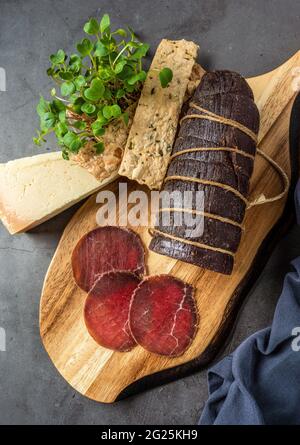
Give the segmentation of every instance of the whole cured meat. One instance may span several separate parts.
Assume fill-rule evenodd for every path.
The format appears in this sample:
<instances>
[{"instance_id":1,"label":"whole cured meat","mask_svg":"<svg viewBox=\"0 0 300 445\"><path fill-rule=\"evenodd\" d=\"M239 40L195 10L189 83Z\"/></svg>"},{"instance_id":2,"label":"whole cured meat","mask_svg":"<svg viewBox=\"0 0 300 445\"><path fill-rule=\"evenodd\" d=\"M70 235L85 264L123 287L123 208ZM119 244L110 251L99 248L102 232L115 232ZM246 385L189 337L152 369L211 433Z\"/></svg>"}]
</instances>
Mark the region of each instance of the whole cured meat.
<instances>
[{"instance_id":1,"label":"whole cured meat","mask_svg":"<svg viewBox=\"0 0 300 445\"><path fill-rule=\"evenodd\" d=\"M129 271L139 275L143 275L145 271L144 254L144 249L141 241L138 235L129 229L112 226L104 226L91 231L82 237L75 247L72 256L72 266L74 278L79 287L88 292L92 287L96 281L103 273L114 270Z\"/></svg>"},{"instance_id":2,"label":"whole cured meat","mask_svg":"<svg viewBox=\"0 0 300 445\"><path fill-rule=\"evenodd\" d=\"M109 272L102 275L96 282L87 297L84 309L84 316L86 325L89 332L96 342L102 346L110 349L122 352L131 350L136 344L130 332L128 324L129 314L129 308L132 295L141 280L131 272L118 272Z\"/></svg>"},{"instance_id":3,"label":"whole cured meat","mask_svg":"<svg viewBox=\"0 0 300 445\"><path fill-rule=\"evenodd\" d=\"M133 294L130 309L129 322L132 335L138 344L151 352L172 357L181 355L190 345L196 333L198 322L197 310L193 294L193 288L189 285L176 278L169 275L160 275L146 278L141 282Z\"/></svg>"},{"instance_id":4,"label":"whole cured meat","mask_svg":"<svg viewBox=\"0 0 300 445\"><path fill-rule=\"evenodd\" d=\"M226 274L231 274L235 257L240 241L249 188L256 150L256 143L255 139L259 129L259 113L253 99L253 93L244 78L236 73L228 71L218 71L205 74L190 103L190 107L187 111L187 116L205 114L206 118L184 118L174 146L163 189L168 192L179 191L204 192L204 230L200 236L189 238L186 224L178 225L174 224L175 210L170 211L170 223L162 225L162 212L160 213L150 246L153 251L209 269ZM180 156L175 154L184 151Z\"/></svg>"}]
</instances>

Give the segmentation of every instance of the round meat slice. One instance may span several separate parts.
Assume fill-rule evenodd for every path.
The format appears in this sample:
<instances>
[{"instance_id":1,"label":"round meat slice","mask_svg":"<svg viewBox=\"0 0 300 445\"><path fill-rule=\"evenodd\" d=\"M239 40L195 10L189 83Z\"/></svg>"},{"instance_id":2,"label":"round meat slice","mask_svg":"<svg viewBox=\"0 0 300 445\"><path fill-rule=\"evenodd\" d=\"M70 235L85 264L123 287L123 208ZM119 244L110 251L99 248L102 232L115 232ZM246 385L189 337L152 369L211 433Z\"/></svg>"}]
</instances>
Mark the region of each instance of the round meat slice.
<instances>
[{"instance_id":1,"label":"round meat slice","mask_svg":"<svg viewBox=\"0 0 300 445\"><path fill-rule=\"evenodd\" d=\"M109 272L104 274L98 279L88 295L85 303L84 314L85 323L89 333L97 343L104 347L117 351L123 352L131 350L136 344L129 330L129 309L131 297L141 280L135 274L128 272Z\"/></svg>"},{"instance_id":2,"label":"round meat slice","mask_svg":"<svg viewBox=\"0 0 300 445\"><path fill-rule=\"evenodd\" d=\"M128 229L114 226L104 226L93 230L82 237L77 244L72 255L72 266L74 278L78 286L87 292L91 289L96 281L103 273L114 270L129 271L139 275L143 275L145 271L144 250L140 237L134 232Z\"/></svg>"},{"instance_id":3,"label":"round meat slice","mask_svg":"<svg viewBox=\"0 0 300 445\"><path fill-rule=\"evenodd\" d=\"M179 356L185 352L192 342L197 330L198 320L197 309L193 294L193 288L189 285L178 279L169 275L160 275L146 278L142 281L134 293L131 301L129 321L131 332L137 343L149 351L155 353L172 357Z\"/></svg>"}]
</instances>

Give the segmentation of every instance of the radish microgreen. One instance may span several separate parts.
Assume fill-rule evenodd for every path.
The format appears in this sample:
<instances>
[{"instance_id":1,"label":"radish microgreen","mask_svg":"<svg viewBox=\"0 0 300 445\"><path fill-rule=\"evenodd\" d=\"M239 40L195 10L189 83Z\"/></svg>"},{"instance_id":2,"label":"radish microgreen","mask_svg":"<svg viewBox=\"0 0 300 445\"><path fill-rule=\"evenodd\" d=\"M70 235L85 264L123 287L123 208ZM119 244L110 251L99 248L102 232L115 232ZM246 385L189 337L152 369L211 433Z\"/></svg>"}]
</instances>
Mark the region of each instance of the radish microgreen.
<instances>
[{"instance_id":1,"label":"radish microgreen","mask_svg":"<svg viewBox=\"0 0 300 445\"><path fill-rule=\"evenodd\" d=\"M69 159L70 153L78 153L80 149L88 143L92 142L96 153L102 153L105 148L102 138L108 125L118 119L123 119L127 126L128 116L126 109L138 99L147 74L142 65L143 60L149 49L150 45L140 42L131 28L112 31L109 14L105 14L100 21L92 17L84 26L84 32L89 35L76 44L77 53L73 53L69 56L61 49L49 57L51 64L46 73L54 80L56 87L51 89L52 101L47 101L41 96L37 108L37 112L40 118L40 130L37 130L37 137L32 138L35 144L40 145L46 141L45 136L54 131L58 144L62 149L63 159ZM165 67L158 74L162 88L166 88L172 80L173 74L169 68Z\"/></svg>"}]
</instances>

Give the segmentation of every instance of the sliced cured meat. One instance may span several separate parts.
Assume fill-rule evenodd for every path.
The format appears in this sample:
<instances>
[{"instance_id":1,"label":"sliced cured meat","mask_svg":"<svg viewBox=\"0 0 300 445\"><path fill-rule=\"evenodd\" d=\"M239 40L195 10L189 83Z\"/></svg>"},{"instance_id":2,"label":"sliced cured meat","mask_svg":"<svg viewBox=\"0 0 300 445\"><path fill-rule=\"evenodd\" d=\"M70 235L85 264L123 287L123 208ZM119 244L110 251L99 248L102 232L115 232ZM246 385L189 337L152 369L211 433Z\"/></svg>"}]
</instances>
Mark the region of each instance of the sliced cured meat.
<instances>
[{"instance_id":1,"label":"sliced cured meat","mask_svg":"<svg viewBox=\"0 0 300 445\"><path fill-rule=\"evenodd\" d=\"M140 284L135 291L133 295L130 307L129 323L131 332L137 343L149 351L155 353L172 357L181 355L190 345L197 331L198 319L196 304L193 295L193 288L189 285L178 279L169 275L160 275L146 278Z\"/></svg>"},{"instance_id":2,"label":"sliced cured meat","mask_svg":"<svg viewBox=\"0 0 300 445\"><path fill-rule=\"evenodd\" d=\"M72 255L72 264L74 279L79 287L88 292L92 287L96 281L103 273L114 270L129 271L139 275L143 275L145 271L144 250L140 237L134 232L128 229L112 226L104 226L93 230L83 236L77 244Z\"/></svg>"},{"instance_id":3,"label":"sliced cured meat","mask_svg":"<svg viewBox=\"0 0 300 445\"><path fill-rule=\"evenodd\" d=\"M141 279L132 273L119 271L117 272L109 272L104 274L98 279L88 295L85 303L84 312L84 316L87 329L96 342L102 346L110 349L122 352L131 350L136 344L129 330L129 310L131 298L134 291L140 283Z\"/></svg>"}]
</instances>

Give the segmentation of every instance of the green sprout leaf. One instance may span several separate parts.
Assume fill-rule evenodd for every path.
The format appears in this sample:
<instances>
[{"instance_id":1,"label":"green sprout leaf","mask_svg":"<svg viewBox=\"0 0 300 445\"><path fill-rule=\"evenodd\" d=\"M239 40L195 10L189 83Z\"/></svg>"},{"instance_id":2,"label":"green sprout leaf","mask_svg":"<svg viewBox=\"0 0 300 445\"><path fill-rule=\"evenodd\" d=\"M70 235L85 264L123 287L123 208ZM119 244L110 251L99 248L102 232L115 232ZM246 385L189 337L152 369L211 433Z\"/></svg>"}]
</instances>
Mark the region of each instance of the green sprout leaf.
<instances>
[{"instance_id":1,"label":"green sprout leaf","mask_svg":"<svg viewBox=\"0 0 300 445\"><path fill-rule=\"evenodd\" d=\"M82 146L82 142L79 137L79 136L74 133L74 132L69 131L64 135L63 140L64 144L69 148L71 152L73 152L77 153Z\"/></svg>"},{"instance_id":2,"label":"green sprout leaf","mask_svg":"<svg viewBox=\"0 0 300 445\"><path fill-rule=\"evenodd\" d=\"M105 130L102 125L101 121L97 120L91 125L93 132L93 134L98 137L101 136L103 136L105 132Z\"/></svg>"},{"instance_id":3,"label":"green sprout leaf","mask_svg":"<svg viewBox=\"0 0 300 445\"><path fill-rule=\"evenodd\" d=\"M65 124L60 122L60 123L57 124L55 131L56 136L59 138L63 138L64 136L68 131L68 126Z\"/></svg>"},{"instance_id":4,"label":"green sprout leaf","mask_svg":"<svg viewBox=\"0 0 300 445\"><path fill-rule=\"evenodd\" d=\"M116 105L108 106L104 106L102 111L104 118L108 119L106 120L113 118L118 118L121 116L122 112L122 111L119 105L115 104Z\"/></svg>"},{"instance_id":5,"label":"green sprout leaf","mask_svg":"<svg viewBox=\"0 0 300 445\"><path fill-rule=\"evenodd\" d=\"M86 122L82 121L77 121L72 125L76 128L80 130L84 130L86 127Z\"/></svg>"},{"instance_id":6,"label":"green sprout leaf","mask_svg":"<svg viewBox=\"0 0 300 445\"><path fill-rule=\"evenodd\" d=\"M122 111L120 106L117 104L115 104L111 106L111 113L112 117L117 118L118 118L122 115Z\"/></svg>"},{"instance_id":7,"label":"green sprout leaf","mask_svg":"<svg viewBox=\"0 0 300 445\"><path fill-rule=\"evenodd\" d=\"M46 72L48 76L53 77L55 74L55 69L54 71L53 67L49 67Z\"/></svg>"},{"instance_id":8,"label":"green sprout leaf","mask_svg":"<svg viewBox=\"0 0 300 445\"><path fill-rule=\"evenodd\" d=\"M100 22L100 30L102 34L109 30L110 24L110 18L108 14L104 14Z\"/></svg>"},{"instance_id":9,"label":"green sprout leaf","mask_svg":"<svg viewBox=\"0 0 300 445\"><path fill-rule=\"evenodd\" d=\"M108 120L112 117L112 113L111 106L106 105L106 107L105 105L102 111L104 118L106 118Z\"/></svg>"},{"instance_id":10,"label":"green sprout leaf","mask_svg":"<svg viewBox=\"0 0 300 445\"><path fill-rule=\"evenodd\" d=\"M127 126L129 122L129 116L127 112L124 112L122 115L125 125Z\"/></svg>"},{"instance_id":11,"label":"green sprout leaf","mask_svg":"<svg viewBox=\"0 0 300 445\"><path fill-rule=\"evenodd\" d=\"M126 80L134 75L134 69L130 66L128 64L126 65L125 65L122 71L122 72L117 75L118 79L123 80L121 81L126 81Z\"/></svg>"},{"instance_id":12,"label":"green sprout leaf","mask_svg":"<svg viewBox=\"0 0 300 445\"><path fill-rule=\"evenodd\" d=\"M85 38L81 41L81 42L77 44L77 49L80 54L84 57L90 54L93 48L93 44L92 43L89 39Z\"/></svg>"},{"instance_id":13,"label":"green sprout leaf","mask_svg":"<svg viewBox=\"0 0 300 445\"><path fill-rule=\"evenodd\" d=\"M121 73L127 62L127 60L125 59L118 61L117 63L114 70L116 74L117 74Z\"/></svg>"},{"instance_id":14,"label":"green sprout leaf","mask_svg":"<svg viewBox=\"0 0 300 445\"><path fill-rule=\"evenodd\" d=\"M41 120L42 122L42 127L46 129L49 129L53 127L55 123L56 117L55 119L55 114L51 112L46 112L43 116Z\"/></svg>"},{"instance_id":15,"label":"green sprout leaf","mask_svg":"<svg viewBox=\"0 0 300 445\"><path fill-rule=\"evenodd\" d=\"M53 65L58 65L63 63L65 59L65 52L61 49L59 49L56 54L52 54L49 59Z\"/></svg>"},{"instance_id":16,"label":"green sprout leaf","mask_svg":"<svg viewBox=\"0 0 300 445\"><path fill-rule=\"evenodd\" d=\"M75 88L76 90L74 83L72 82L64 82L61 86L61 94L64 96L68 96L75 92Z\"/></svg>"},{"instance_id":17,"label":"green sprout leaf","mask_svg":"<svg viewBox=\"0 0 300 445\"><path fill-rule=\"evenodd\" d=\"M81 107L85 102L85 101L82 97L78 97L73 103L72 107L72 111L74 111L76 113L81 114L82 112Z\"/></svg>"},{"instance_id":18,"label":"green sprout leaf","mask_svg":"<svg viewBox=\"0 0 300 445\"><path fill-rule=\"evenodd\" d=\"M58 115L59 120L61 123L65 123L66 121L66 111L64 110L62 111L60 111Z\"/></svg>"},{"instance_id":19,"label":"green sprout leaf","mask_svg":"<svg viewBox=\"0 0 300 445\"><path fill-rule=\"evenodd\" d=\"M59 73L59 77L63 80L72 80L73 78L73 74L72 72L64 71L60 71Z\"/></svg>"},{"instance_id":20,"label":"green sprout leaf","mask_svg":"<svg viewBox=\"0 0 300 445\"><path fill-rule=\"evenodd\" d=\"M45 140L44 135L47 133L43 131L36 130L37 136L38 137L33 137L33 141L35 145L40 146L42 145L42 143L46 142L46 138Z\"/></svg>"},{"instance_id":21,"label":"green sprout leaf","mask_svg":"<svg viewBox=\"0 0 300 445\"><path fill-rule=\"evenodd\" d=\"M76 54L73 54L70 56L69 65L71 71L76 73L79 72L82 66L82 61L80 56Z\"/></svg>"},{"instance_id":22,"label":"green sprout leaf","mask_svg":"<svg viewBox=\"0 0 300 445\"><path fill-rule=\"evenodd\" d=\"M64 160L69 160L69 155L67 151L65 150L62 151L62 156Z\"/></svg>"},{"instance_id":23,"label":"green sprout leaf","mask_svg":"<svg viewBox=\"0 0 300 445\"><path fill-rule=\"evenodd\" d=\"M117 29L116 31L112 32L112 35L115 35L116 34L121 36L125 38L127 37L127 33L126 30L125 30L121 28Z\"/></svg>"},{"instance_id":24,"label":"green sprout leaf","mask_svg":"<svg viewBox=\"0 0 300 445\"><path fill-rule=\"evenodd\" d=\"M99 142L95 144L94 145L95 149L97 154L100 154L104 152L104 146L103 142Z\"/></svg>"},{"instance_id":25,"label":"green sprout leaf","mask_svg":"<svg viewBox=\"0 0 300 445\"><path fill-rule=\"evenodd\" d=\"M100 79L93 79L92 83L91 81L91 86L84 91L84 94L85 98L91 101L97 101L103 97L105 91L105 87L103 83Z\"/></svg>"},{"instance_id":26,"label":"green sprout leaf","mask_svg":"<svg viewBox=\"0 0 300 445\"><path fill-rule=\"evenodd\" d=\"M111 101L112 97L112 93L110 89L109 88L105 88L105 92L104 93L103 98L108 101Z\"/></svg>"},{"instance_id":27,"label":"green sprout leaf","mask_svg":"<svg viewBox=\"0 0 300 445\"><path fill-rule=\"evenodd\" d=\"M32 139L34 144L38 146L41 146L42 142L41 140L40 142L40 139L36 137L33 137Z\"/></svg>"},{"instance_id":28,"label":"green sprout leaf","mask_svg":"<svg viewBox=\"0 0 300 445\"><path fill-rule=\"evenodd\" d=\"M132 58L136 59L137 60L141 59L141 58L145 57L150 47L148 44L141 44L134 52L132 56Z\"/></svg>"},{"instance_id":29,"label":"green sprout leaf","mask_svg":"<svg viewBox=\"0 0 300 445\"><path fill-rule=\"evenodd\" d=\"M56 113L59 113L60 111L64 111L66 108L65 104L61 101L57 99L54 99L52 103L50 105L51 110Z\"/></svg>"},{"instance_id":30,"label":"green sprout leaf","mask_svg":"<svg viewBox=\"0 0 300 445\"><path fill-rule=\"evenodd\" d=\"M128 79L127 81L129 85L133 85L140 81L143 82L146 78L146 72L144 71L142 71L137 74L136 74L129 78Z\"/></svg>"},{"instance_id":31,"label":"green sprout leaf","mask_svg":"<svg viewBox=\"0 0 300 445\"><path fill-rule=\"evenodd\" d=\"M93 114L96 110L96 106L92 104L88 103L84 103L81 107L81 111L87 114Z\"/></svg>"},{"instance_id":32,"label":"green sprout leaf","mask_svg":"<svg viewBox=\"0 0 300 445\"><path fill-rule=\"evenodd\" d=\"M98 112L97 115L97 122L101 123L102 126L105 126L106 125L108 121L103 115L103 111L102 110Z\"/></svg>"},{"instance_id":33,"label":"green sprout leaf","mask_svg":"<svg viewBox=\"0 0 300 445\"><path fill-rule=\"evenodd\" d=\"M77 103L76 102L78 98L78 94L76 91L75 93L71 94L68 99L70 103L71 104Z\"/></svg>"},{"instance_id":34,"label":"green sprout leaf","mask_svg":"<svg viewBox=\"0 0 300 445\"><path fill-rule=\"evenodd\" d=\"M79 75L74 81L75 86L78 91L86 84L86 80L84 76L83 75Z\"/></svg>"},{"instance_id":35,"label":"green sprout leaf","mask_svg":"<svg viewBox=\"0 0 300 445\"><path fill-rule=\"evenodd\" d=\"M120 99L126 95L126 91L123 89L119 89L118 91L117 89L116 95L116 99Z\"/></svg>"},{"instance_id":36,"label":"green sprout leaf","mask_svg":"<svg viewBox=\"0 0 300 445\"><path fill-rule=\"evenodd\" d=\"M95 47L94 56L97 57L101 58L109 54L109 48L106 47L102 41L97 41L95 45Z\"/></svg>"},{"instance_id":37,"label":"green sprout leaf","mask_svg":"<svg viewBox=\"0 0 300 445\"><path fill-rule=\"evenodd\" d=\"M94 35L98 33L99 31L99 26L98 22L95 18L91 18L84 26L84 32L90 35Z\"/></svg>"},{"instance_id":38,"label":"green sprout leaf","mask_svg":"<svg viewBox=\"0 0 300 445\"><path fill-rule=\"evenodd\" d=\"M40 99L36 109L39 116L42 117L43 114L50 110L49 102L48 102L41 96L40 95Z\"/></svg>"},{"instance_id":39,"label":"green sprout leaf","mask_svg":"<svg viewBox=\"0 0 300 445\"><path fill-rule=\"evenodd\" d=\"M172 80L173 78L173 73L171 69L166 67L160 71L159 76L160 81L162 88L166 88Z\"/></svg>"}]
</instances>

